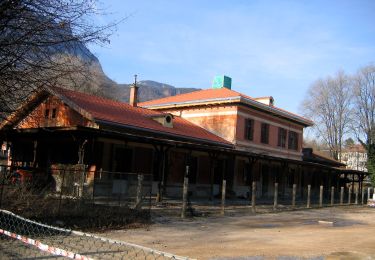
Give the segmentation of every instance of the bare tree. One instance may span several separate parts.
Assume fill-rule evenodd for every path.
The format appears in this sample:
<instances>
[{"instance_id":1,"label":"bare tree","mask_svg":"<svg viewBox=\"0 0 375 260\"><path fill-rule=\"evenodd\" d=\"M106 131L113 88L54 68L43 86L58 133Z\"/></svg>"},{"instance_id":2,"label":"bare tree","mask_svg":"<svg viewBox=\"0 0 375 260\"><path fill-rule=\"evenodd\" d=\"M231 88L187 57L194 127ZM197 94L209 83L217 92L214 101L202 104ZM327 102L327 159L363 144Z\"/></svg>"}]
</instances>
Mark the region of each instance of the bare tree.
<instances>
[{"instance_id":1,"label":"bare tree","mask_svg":"<svg viewBox=\"0 0 375 260\"><path fill-rule=\"evenodd\" d=\"M93 66L93 60L97 59L86 49L87 44L103 44L108 42L108 38L117 23L102 25L95 25L95 17L99 14L97 9L95 0L1 0L0 5L0 120L18 108L19 104L29 97L36 91L45 87L61 86L80 87L85 86L90 79L90 66Z\"/></svg>"},{"instance_id":2,"label":"bare tree","mask_svg":"<svg viewBox=\"0 0 375 260\"><path fill-rule=\"evenodd\" d=\"M338 160L340 156L344 137L348 132L351 120L351 105L350 82L348 77L344 72L340 71L333 77L328 77L324 79L320 79L313 83L309 89L306 97L302 104L303 114L315 121L316 136L323 139L323 140L328 146L332 157Z\"/></svg>"},{"instance_id":3,"label":"bare tree","mask_svg":"<svg viewBox=\"0 0 375 260\"><path fill-rule=\"evenodd\" d=\"M373 178L372 179L375 184L375 65L370 65L361 69L353 78L354 113L355 121L354 127L355 129L355 133L359 141L366 149L368 156L368 171L372 174Z\"/></svg>"}]
</instances>

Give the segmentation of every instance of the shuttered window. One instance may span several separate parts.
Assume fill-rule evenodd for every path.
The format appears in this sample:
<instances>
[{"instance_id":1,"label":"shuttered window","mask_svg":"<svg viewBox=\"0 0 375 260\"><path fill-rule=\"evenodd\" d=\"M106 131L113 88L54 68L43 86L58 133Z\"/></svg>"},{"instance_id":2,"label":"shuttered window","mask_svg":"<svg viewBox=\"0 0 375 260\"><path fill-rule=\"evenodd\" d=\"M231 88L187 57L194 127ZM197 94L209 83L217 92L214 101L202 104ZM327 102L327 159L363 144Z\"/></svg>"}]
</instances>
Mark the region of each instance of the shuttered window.
<instances>
[{"instance_id":1,"label":"shuttered window","mask_svg":"<svg viewBox=\"0 0 375 260\"><path fill-rule=\"evenodd\" d=\"M297 133L293 131L289 131L288 148L288 149L297 150L298 150L298 133Z\"/></svg>"},{"instance_id":2,"label":"shuttered window","mask_svg":"<svg viewBox=\"0 0 375 260\"><path fill-rule=\"evenodd\" d=\"M268 144L269 142L269 124L265 123L262 123L261 126L261 143Z\"/></svg>"},{"instance_id":3,"label":"shuttered window","mask_svg":"<svg viewBox=\"0 0 375 260\"><path fill-rule=\"evenodd\" d=\"M287 147L286 146L287 130L283 128L279 128L278 133L278 146L283 148Z\"/></svg>"},{"instance_id":4,"label":"shuttered window","mask_svg":"<svg viewBox=\"0 0 375 260\"><path fill-rule=\"evenodd\" d=\"M252 119L245 119L245 139L252 141L253 140L254 128L254 120Z\"/></svg>"}]
</instances>

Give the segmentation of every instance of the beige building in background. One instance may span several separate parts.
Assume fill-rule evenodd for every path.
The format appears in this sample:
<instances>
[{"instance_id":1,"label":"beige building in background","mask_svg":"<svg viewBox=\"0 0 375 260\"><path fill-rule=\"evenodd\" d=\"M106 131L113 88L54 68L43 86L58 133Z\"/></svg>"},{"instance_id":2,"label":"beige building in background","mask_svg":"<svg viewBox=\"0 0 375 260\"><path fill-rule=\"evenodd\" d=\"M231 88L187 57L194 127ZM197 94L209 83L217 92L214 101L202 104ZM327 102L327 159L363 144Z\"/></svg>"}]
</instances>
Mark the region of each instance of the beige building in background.
<instances>
[{"instance_id":1,"label":"beige building in background","mask_svg":"<svg viewBox=\"0 0 375 260\"><path fill-rule=\"evenodd\" d=\"M341 157L341 161L346 164L347 169L349 169L367 172L367 155L366 151L363 146L359 144L355 144L343 150Z\"/></svg>"}]
</instances>

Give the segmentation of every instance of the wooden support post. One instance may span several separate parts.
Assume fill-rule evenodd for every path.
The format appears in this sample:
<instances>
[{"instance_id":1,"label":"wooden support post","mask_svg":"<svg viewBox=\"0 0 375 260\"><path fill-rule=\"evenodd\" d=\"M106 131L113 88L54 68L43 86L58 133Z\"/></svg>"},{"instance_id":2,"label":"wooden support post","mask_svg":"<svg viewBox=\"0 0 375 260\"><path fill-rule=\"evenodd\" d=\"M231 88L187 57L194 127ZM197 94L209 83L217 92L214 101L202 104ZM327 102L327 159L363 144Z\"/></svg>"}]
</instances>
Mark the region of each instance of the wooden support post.
<instances>
[{"instance_id":1,"label":"wooden support post","mask_svg":"<svg viewBox=\"0 0 375 260\"><path fill-rule=\"evenodd\" d=\"M186 176L184 179L183 188L183 194L182 207L181 218L185 218L186 216L187 201L188 191L188 184L189 180Z\"/></svg>"},{"instance_id":2,"label":"wooden support post","mask_svg":"<svg viewBox=\"0 0 375 260\"><path fill-rule=\"evenodd\" d=\"M295 184L293 184L292 199L292 207L295 208L296 201L296 197L297 185Z\"/></svg>"},{"instance_id":3,"label":"wooden support post","mask_svg":"<svg viewBox=\"0 0 375 260\"><path fill-rule=\"evenodd\" d=\"M222 185L222 193L221 208L221 214L224 215L225 213L225 206L226 190L226 180L223 180Z\"/></svg>"},{"instance_id":4,"label":"wooden support post","mask_svg":"<svg viewBox=\"0 0 375 260\"><path fill-rule=\"evenodd\" d=\"M362 186L361 200L361 204L363 205L364 204L365 190Z\"/></svg>"},{"instance_id":5,"label":"wooden support post","mask_svg":"<svg viewBox=\"0 0 375 260\"><path fill-rule=\"evenodd\" d=\"M319 207L322 207L323 205L323 185L320 186L319 201Z\"/></svg>"},{"instance_id":6,"label":"wooden support post","mask_svg":"<svg viewBox=\"0 0 375 260\"><path fill-rule=\"evenodd\" d=\"M355 190L355 204L358 205L358 199L359 191L358 186Z\"/></svg>"},{"instance_id":7,"label":"wooden support post","mask_svg":"<svg viewBox=\"0 0 375 260\"><path fill-rule=\"evenodd\" d=\"M348 202L349 206L351 203L351 195L352 191L351 187L349 187L348 194Z\"/></svg>"},{"instance_id":8,"label":"wooden support post","mask_svg":"<svg viewBox=\"0 0 375 260\"><path fill-rule=\"evenodd\" d=\"M343 205L344 197L344 187L341 187L340 194L340 205Z\"/></svg>"},{"instance_id":9,"label":"wooden support post","mask_svg":"<svg viewBox=\"0 0 375 260\"><path fill-rule=\"evenodd\" d=\"M256 183L254 180L252 183L252 198L251 200L252 210L254 214L256 211Z\"/></svg>"},{"instance_id":10,"label":"wooden support post","mask_svg":"<svg viewBox=\"0 0 375 260\"><path fill-rule=\"evenodd\" d=\"M144 176L141 173L140 175L139 173L138 178L137 192L135 208L141 208L142 196L142 189Z\"/></svg>"},{"instance_id":11,"label":"wooden support post","mask_svg":"<svg viewBox=\"0 0 375 260\"><path fill-rule=\"evenodd\" d=\"M278 197L278 183L275 183L274 196L274 204L273 209L275 210L277 209Z\"/></svg>"},{"instance_id":12,"label":"wooden support post","mask_svg":"<svg viewBox=\"0 0 375 260\"><path fill-rule=\"evenodd\" d=\"M310 204L311 190L311 186L309 183L307 193L307 208L310 208Z\"/></svg>"},{"instance_id":13,"label":"wooden support post","mask_svg":"<svg viewBox=\"0 0 375 260\"><path fill-rule=\"evenodd\" d=\"M333 185L331 188L331 206L335 205L334 204L334 196L335 188Z\"/></svg>"}]
</instances>

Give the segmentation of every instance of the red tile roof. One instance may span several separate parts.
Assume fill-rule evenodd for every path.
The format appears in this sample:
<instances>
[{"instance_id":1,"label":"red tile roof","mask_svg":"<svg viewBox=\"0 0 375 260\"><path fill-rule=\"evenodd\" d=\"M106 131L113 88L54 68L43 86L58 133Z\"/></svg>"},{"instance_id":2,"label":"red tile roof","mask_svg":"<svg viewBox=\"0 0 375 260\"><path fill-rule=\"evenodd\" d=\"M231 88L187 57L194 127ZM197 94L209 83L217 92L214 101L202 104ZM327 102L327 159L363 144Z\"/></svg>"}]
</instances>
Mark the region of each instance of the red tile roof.
<instances>
[{"instance_id":1,"label":"red tile roof","mask_svg":"<svg viewBox=\"0 0 375 260\"><path fill-rule=\"evenodd\" d=\"M264 110L269 109L273 110L273 112L278 112L284 116L304 122L305 125L311 125L314 123L312 121L290 112L282 109L275 106L268 106L256 100L260 98L253 98L249 96L243 94L226 88L220 88L218 89L211 89L201 90L169 97L139 103L139 106L150 108L156 108L159 106L178 105L182 104L187 105L190 103L196 103L200 101L221 100L225 101L225 99L233 98L237 97L246 99L264 109Z\"/></svg>"},{"instance_id":2,"label":"red tile roof","mask_svg":"<svg viewBox=\"0 0 375 260\"><path fill-rule=\"evenodd\" d=\"M224 98L237 97L241 96L241 94L235 91L225 88L222 88L218 89L212 89L200 90L188 93L163 98L139 103L139 106L144 106L144 107L156 105L175 103L194 101L205 100L209 99Z\"/></svg>"},{"instance_id":3,"label":"red tile roof","mask_svg":"<svg viewBox=\"0 0 375 260\"><path fill-rule=\"evenodd\" d=\"M165 134L170 134L192 139L199 139L203 141L213 142L221 144L230 145L231 143L212 133L188 121L177 116L174 117L173 122L173 128L165 127L151 118L152 116L164 114L160 112L139 107L134 107L126 103L116 101L96 96L75 91L58 88L54 88L53 91L65 98L87 112L96 120L101 120L121 125L140 128L146 130L150 130Z\"/></svg>"}]
</instances>

